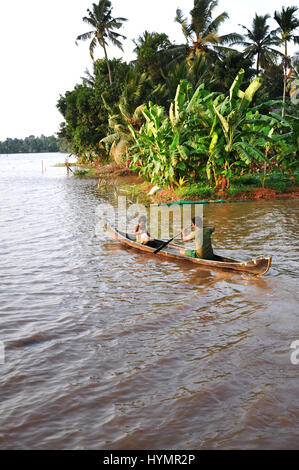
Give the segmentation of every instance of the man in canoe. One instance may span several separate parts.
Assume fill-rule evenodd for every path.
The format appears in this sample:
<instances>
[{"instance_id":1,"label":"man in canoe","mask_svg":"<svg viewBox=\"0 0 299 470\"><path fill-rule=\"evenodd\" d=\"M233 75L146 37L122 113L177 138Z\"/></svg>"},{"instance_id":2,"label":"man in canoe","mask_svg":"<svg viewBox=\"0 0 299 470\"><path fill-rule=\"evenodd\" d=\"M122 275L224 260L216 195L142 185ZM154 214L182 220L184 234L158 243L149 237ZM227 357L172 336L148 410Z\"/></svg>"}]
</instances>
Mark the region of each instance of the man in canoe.
<instances>
[{"instance_id":1,"label":"man in canoe","mask_svg":"<svg viewBox=\"0 0 299 470\"><path fill-rule=\"evenodd\" d=\"M182 237L184 242L186 242L195 239L196 250L184 249L180 250L180 255L196 258L206 259L209 260L213 260L214 258L213 250L211 240L211 236L214 231L214 227L203 227L201 217L197 216L192 218L192 227L194 230L187 237L185 233L186 229L182 229Z\"/></svg>"}]
</instances>

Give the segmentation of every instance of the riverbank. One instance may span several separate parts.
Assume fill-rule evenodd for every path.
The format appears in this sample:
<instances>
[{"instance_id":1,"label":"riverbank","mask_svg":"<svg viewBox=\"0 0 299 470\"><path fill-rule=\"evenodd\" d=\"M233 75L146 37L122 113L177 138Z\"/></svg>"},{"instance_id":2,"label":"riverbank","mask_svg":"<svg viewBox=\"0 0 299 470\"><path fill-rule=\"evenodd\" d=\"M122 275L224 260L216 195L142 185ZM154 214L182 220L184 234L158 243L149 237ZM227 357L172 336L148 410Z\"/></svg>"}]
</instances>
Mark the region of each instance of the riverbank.
<instances>
[{"instance_id":1,"label":"riverbank","mask_svg":"<svg viewBox=\"0 0 299 470\"><path fill-rule=\"evenodd\" d=\"M288 188L283 192L279 192L275 189L258 187L251 187L244 191L238 190L234 196L230 196L227 191L219 192L215 192L209 196L192 194L191 191L189 195L187 188L184 195L180 195L180 191L168 189L163 189L153 195L149 195L148 193L152 188L150 185L146 187L142 184L131 188L133 193L142 195L143 199L146 197L152 203L159 203L157 204L170 203L180 201L192 201L196 202L200 201L208 203L209 202L213 203L218 202L230 202L243 200L246 201L250 200L273 199L293 199L299 197L299 187ZM125 186L122 190L129 190Z\"/></svg>"},{"instance_id":2,"label":"riverbank","mask_svg":"<svg viewBox=\"0 0 299 470\"><path fill-rule=\"evenodd\" d=\"M137 175L136 173L125 167L120 167L113 163L99 166L95 164L85 165L76 165L77 169L72 170L75 177L86 178L95 178L99 179L99 188L103 188L111 185L117 186L118 191L127 193L134 196L143 202L162 204L181 200L213 202L218 201L253 200L295 198L299 198L299 172L295 173L293 179L287 174L283 174L279 172L270 174L266 176L254 174L254 175L249 174L238 177L232 178L231 183L229 188L224 190L216 191L204 181L177 186L172 189L168 188L158 188Z\"/></svg>"}]
</instances>

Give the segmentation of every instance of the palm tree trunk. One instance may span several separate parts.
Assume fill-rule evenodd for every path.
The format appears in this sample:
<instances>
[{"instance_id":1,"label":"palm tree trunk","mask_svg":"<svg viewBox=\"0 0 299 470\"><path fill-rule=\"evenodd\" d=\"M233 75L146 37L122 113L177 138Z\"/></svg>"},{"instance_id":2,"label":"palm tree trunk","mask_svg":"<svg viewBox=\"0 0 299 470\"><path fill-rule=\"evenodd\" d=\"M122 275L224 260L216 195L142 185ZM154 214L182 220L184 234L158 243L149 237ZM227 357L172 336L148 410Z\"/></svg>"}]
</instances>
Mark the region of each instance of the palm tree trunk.
<instances>
[{"instance_id":1,"label":"palm tree trunk","mask_svg":"<svg viewBox=\"0 0 299 470\"><path fill-rule=\"evenodd\" d=\"M256 70L256 75L258 78L259 74L259 70L260 56L260 55L258 51L257 55L257 59Z\"/></svg>"},{"instance_id":2,"label":"palm tree trunk","mask_svg":"<svg viewBox=\"0 0 299 470\"><path fill-rule=\"evenodd\" d=\"M286 89L287 71L287 41L285 41L285 52L284 69L284 78L283 95L283 102L285 105L286 99ZM282 112L282 117L284 117L285 113L285 108L283 105Z\"/></svg>"},{"instance_id":3,"label":"palm tree trunk","mask_svg":"<svg viewBox=\"0 0 299 470\"><path fill-rule=\"evenodd\" d=\"M110 65L107 54L106 47L105 48L105 43L103 43L103 47L105 56L105 58L107 65L108 70L109 80L110 85L112 85L112 78Z\"/></svg>"},{"instance_id":4,"label":"palm tree trunk","mask_svg":"<svg viewBox=\"0 0 299 470\"><path fill-rule=\"evenodd\" d=\"M286 99L286 70L284 70L284 78L283 95L283 102L285 105ZM285 109L283 106L282 111L282 116L283 118L285 113Z\"/></svg>"}]
</instances>

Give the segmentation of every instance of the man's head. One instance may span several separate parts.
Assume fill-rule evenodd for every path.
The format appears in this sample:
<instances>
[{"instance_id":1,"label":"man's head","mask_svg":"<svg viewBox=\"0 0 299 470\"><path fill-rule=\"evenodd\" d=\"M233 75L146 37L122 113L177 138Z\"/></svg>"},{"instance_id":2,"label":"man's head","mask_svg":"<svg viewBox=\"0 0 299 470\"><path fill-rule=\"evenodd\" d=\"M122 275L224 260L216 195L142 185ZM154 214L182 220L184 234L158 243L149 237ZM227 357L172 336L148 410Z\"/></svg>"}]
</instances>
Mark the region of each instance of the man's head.
<instances>
[{"instance_id":1,"label":"man's head","mask_svg":"<svg viewBox=\"0 0 299 470\"><path fill-rule=\"evenodd\" d=\"M192 218L192 221L193 227L202 228L202 218L198 216L196 216Z\"/></svg>"},{"instance_id":2,"label":"man's head","mask_svg":"<svg viewBox=\"0 0 299 470\"><path fill-rule=\"evenodd\" d=\"M145 227L146 223L146 216L141 216L138 221L139 226L144 227Z\"/></svg>"}]
</instances>

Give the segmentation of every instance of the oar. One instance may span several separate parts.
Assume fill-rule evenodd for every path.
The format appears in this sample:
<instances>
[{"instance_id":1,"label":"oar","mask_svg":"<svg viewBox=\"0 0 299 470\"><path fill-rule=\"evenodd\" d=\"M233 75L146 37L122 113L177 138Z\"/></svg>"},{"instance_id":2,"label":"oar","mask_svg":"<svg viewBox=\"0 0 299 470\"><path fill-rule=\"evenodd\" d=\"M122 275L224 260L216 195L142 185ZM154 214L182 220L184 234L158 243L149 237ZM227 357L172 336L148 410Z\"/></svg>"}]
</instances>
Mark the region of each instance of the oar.
<instances>
[{"instance_id":1,"label":"oar","mask_svg":"<svg viewBox=\"0 0 299 470\"><path fill-rule=\"evenodd\" d=\"M178 237L180 234L181 236L181 230L179 233L169 240L161 244L159 248L154 251L153 254L155 254L159 252L161 250L167 245L174 239ZM184 230L186 230L185 228Z\"/></svg>"}]
</instances>

